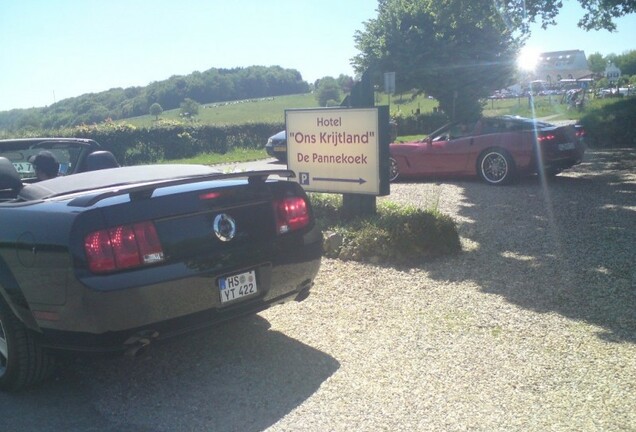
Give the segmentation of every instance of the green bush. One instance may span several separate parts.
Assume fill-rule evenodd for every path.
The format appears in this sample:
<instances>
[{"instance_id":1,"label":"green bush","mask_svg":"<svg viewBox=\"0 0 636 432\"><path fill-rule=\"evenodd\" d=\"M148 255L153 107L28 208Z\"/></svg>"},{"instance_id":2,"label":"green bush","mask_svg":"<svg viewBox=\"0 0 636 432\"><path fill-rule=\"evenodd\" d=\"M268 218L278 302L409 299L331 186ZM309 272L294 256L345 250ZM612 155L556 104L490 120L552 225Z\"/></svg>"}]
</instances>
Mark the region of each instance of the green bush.
<instances>
[{"instance_id":1,"label":"green bush","mask_svg":"<svg viewBox=\"0 0 636 432\"><path fill-rule=\"evenodd\" d=\"M598 104L602 106L592 110L588 109L586 113L580 120L586 131L586 137L590 146L594 147L603 148L636 147L636 131L633 126L636 122L636 97L630 97L622 100L606 102L600 99Z\"/></svg>"},{"instance_id":2,"label":"green bush","mask_svg":"<svg viewBox=\"0 0 636 432\"><path fill-rule=\"evenodd\" d=\"M212 126L161 120L149 128L138 128L132 125L110 122L90 126L84 125L51 133L50 135L95 139L103 148L112 152L120 163L127 165L151 163L166 159L180 159L189 158L204 153L215 153L224 154L234 148L264 148L268 138L284 128L283 124L248 123L239 125Z\"/></svg>"},{"instance_id":3,"label":"green bush","mask_svg":"<svg viewBox=\"0 0 636 432\"><path fill-rule=\"evenodd\" d=\"M404 115L400 113L393 115L392 120L396 122L397 126L397 133L399 136L408 135L414 135L429 134L449 122L449 119L447 115L441 112L426 112L428 113Z\"/></svg>"},{"instance_id":4,"label":"green bush","mask_svg":"<svg viewBox=\"0 0 636 432\"><path fill-rule=\"evenodd\" d=\"M449 217L434 209L424 210L414 207L400 206L393 203L381 203L375 216L350 220L345 222L342 216L342 198L338 195L312 194L312 203L318 222L326 236L325 241L325 257L376 263L409 264L417 264L434 257L456 253L462 250L455 222ZM338 241L331 241L334 236Z\"/></svg>"}]
</instances>

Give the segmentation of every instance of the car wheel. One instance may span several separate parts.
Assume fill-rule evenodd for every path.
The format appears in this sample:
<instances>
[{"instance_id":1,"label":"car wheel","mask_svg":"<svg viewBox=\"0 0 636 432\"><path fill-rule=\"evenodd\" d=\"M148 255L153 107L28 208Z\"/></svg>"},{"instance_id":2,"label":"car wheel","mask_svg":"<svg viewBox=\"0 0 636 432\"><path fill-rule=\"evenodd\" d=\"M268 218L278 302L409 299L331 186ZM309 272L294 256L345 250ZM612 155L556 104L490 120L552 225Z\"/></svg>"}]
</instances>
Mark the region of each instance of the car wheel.
<instances>
[{"instance_id":1,"label":"car wheel","mask_svg":"<svg viewBox=\"0 0 636 432\"><path fill-rule=\"evenodd\" d=\"M480 176L486 183L493 185L501 185L510 183L516 176L514 162L510 156L506 151L498 149L492 149L483 153L479 159L477 169Z\"/></svg>"},{"instance_id":2,"label":"car wheel","mask_svg":"<svg viewBox=\"0 0 636 432\"><path fill-rule=\"evenodd\" d=\"M16 317L1 297L0 300L0 390L17 391L37 383L48 377L54 368L54 361L52 356L44 351L34 336Z\"/></svg>"},{"instance_id":3,"label":"car wheel","mask_svg":"<svg viewBox=\"0 0 636 432\"><path fill-rule=\"evenodd\" d=\"M392 156L389 160L389 180L391 181L395 181L399 176L399 171L398 167L397 162Z\"/></svg>"}]
</instances>

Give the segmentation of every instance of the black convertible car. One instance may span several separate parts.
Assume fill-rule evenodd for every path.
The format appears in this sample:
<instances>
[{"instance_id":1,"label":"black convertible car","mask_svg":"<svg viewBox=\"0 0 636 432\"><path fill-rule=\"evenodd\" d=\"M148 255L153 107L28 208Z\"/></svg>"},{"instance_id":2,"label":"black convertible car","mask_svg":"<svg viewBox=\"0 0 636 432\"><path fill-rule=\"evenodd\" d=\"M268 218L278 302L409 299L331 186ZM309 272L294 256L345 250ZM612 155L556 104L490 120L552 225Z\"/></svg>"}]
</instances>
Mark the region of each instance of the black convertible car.
<instances>
[{"instance_id":1,"label":"black convertible car","mask_svg":"<svg viewBox=\"0 0 636 432\"><path fill-rule=\"evenodd\" d=\"M235 317L256 312L288 300L304 300L319 269L322 252L322 236L315 224L309 199L298 183L289 180L294 174L288 170L233 173L223 173L204 165L158 165L123 167L82 172L34 183L24 183L15 165L23 162L0 157L0 302L0 389L17 390L47 378L60 351L134 352L150 342L219 323Z\"/></svg>"}]
</instances>

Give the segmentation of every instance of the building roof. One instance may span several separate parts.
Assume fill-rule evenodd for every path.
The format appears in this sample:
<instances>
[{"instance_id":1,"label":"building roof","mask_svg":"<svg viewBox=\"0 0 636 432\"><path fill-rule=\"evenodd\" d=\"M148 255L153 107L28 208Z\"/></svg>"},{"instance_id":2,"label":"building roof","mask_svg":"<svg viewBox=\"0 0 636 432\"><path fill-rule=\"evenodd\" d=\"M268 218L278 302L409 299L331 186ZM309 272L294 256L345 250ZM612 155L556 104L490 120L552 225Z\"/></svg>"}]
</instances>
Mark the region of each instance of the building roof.
<instances>
[{"instance_id":1,"label":"building roof","mask_svg":"<svg viewBox=\"0 0 636 432\"><path fill-rule=\"evenodd\" d=\"M586 57L583 50L566 50L564 51L557 51L540 53L536 68L532 74L534 78L549 81L555 83L559 81L559 77L562 79L575 79L588 78L594 75L589 69Z\"/></svg>"}]
</instances>

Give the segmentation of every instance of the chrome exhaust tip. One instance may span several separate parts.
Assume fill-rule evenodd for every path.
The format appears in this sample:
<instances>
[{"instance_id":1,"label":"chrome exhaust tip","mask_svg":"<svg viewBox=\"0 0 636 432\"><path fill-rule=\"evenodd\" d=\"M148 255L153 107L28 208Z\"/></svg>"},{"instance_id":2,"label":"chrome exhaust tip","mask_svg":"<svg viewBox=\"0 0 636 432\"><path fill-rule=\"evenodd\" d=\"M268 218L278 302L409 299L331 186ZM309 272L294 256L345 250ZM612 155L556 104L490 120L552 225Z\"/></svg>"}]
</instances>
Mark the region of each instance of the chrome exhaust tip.
<instances>
[{"instance_id":1,"label":"chrome exhaust tip","mask_svg":"<svg viewBox=\"0 0 636 432\"><path fill-rule=\"evenodd\" d=\"M151 342L159 336L159 332L152 330L146 330L135 334L128 338L124 343L125 346L128 346L124 353L124 357L134 358L139 356L144 353Z\"/></svg>"}]
</instances>

